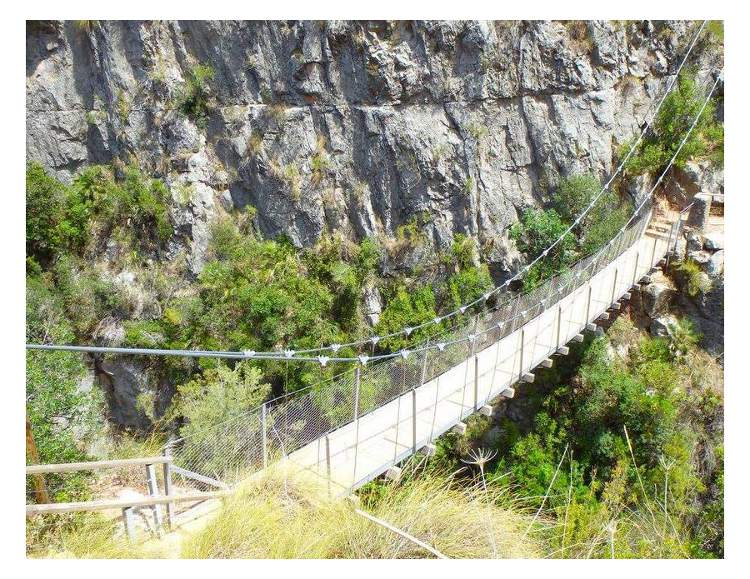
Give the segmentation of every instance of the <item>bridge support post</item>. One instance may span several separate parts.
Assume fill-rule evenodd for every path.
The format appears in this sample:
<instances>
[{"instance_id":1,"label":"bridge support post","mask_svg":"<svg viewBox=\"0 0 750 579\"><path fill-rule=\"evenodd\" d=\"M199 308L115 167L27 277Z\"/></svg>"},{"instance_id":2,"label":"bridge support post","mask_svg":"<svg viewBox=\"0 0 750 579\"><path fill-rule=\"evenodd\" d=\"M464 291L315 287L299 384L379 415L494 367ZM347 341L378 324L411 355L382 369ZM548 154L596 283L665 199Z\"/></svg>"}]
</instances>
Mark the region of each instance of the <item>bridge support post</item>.
<instances>
[{"instance_id":1,"label":"bridge support post","mask_svg":"<svg viewBox=\"0 0 750 579\"><path fill-rule=\"evenodd\" d=\"M640 252L638 250L636 253L635 265L633 274L633 278L631 286L632 287L636 285L637 277L637 273L638 269Z\"/></svg>"},{"instance_id":2,"label":"bridge support post","mask_svg":"<svg viewBox=\"0 0 750 579\"><path fill-rule=\"evenodd\" d=\"M262 455L262 459L263 469L265 470L268 465L267 430L267 407L265 401L261 407L261 425Z\"/></svg>"},{"instance_id":3,"label":"bridge support post","mask_svg":"<svg viewBox=\"0 0 750 579\"><path fill-rule=\"evenodd\" d=\"M524 372L523 368L524 354L525 329L526 328L522 328L520 336L519 363L519 373L518 377L519 381L522 379Z\"/></svg>"},{"instance_id":4,"label":"bridge support post","mask_svg":"<svg viewBox=\"0 0 750 579\"><path fill-rule=\"evenodd\" d=\"M587 324L589 322L590 314L590 310L592 295L592 288L590 282L588 288L588 293L586 311L584 324Z\"/></svg>"},{"instance_id":5,"label":"bridge support post","mask_svg":"<svg viewBox=\"0 0 750 579\"><path fill-rule=\"evenodd\" d=\"M558 305L557 312L557 320L556 343L556 350L559 350L560 346L561 323L562 306Z\"/></svg>"},{"instance_id":6,"label":"bridge support post","mask_svg":"<svg viewBox=\"0 0 750 579\"><path fill-rule=\"evenodd\" d=\"M649 263L649 270L650 270L654 267L654 263L656 251L657 242L657 238L654 238L654 241L652 251L651 259Z\"/></svg>"}]
</instances>

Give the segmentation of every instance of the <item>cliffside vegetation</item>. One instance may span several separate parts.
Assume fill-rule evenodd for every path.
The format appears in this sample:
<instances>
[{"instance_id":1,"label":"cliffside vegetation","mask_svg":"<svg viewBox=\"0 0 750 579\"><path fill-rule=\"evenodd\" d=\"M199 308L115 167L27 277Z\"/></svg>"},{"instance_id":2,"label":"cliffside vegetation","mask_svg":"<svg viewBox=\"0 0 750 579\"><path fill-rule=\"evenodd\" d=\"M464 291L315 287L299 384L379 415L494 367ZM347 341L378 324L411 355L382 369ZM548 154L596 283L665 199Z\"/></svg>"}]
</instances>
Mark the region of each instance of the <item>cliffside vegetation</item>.
<instances>
[{"instance_id":1,"label":"cliffside vegetation","mask_svg":"<svg viewBox=\"0 0 750 579\"><path fill-rule=\"evenodd\" d=\"M497 457L486 466L488 478L511 489L535 508L543 508L554 521L548 538L557 557L723 557L723 368L695 345L698 339L687 320L680 323L680 331L670 338L652 338L637 330L627 318L621 316L603 337L588 339L552 369L539 371L534 385L524 386L521 400L512 401L497 423L483 417L472 418L466 439L450 433L439 440L435 468L459 468L471 448L484 448ZM522 420L512 420L520 411L526 417Z\"/></svg>"}]
</instances>

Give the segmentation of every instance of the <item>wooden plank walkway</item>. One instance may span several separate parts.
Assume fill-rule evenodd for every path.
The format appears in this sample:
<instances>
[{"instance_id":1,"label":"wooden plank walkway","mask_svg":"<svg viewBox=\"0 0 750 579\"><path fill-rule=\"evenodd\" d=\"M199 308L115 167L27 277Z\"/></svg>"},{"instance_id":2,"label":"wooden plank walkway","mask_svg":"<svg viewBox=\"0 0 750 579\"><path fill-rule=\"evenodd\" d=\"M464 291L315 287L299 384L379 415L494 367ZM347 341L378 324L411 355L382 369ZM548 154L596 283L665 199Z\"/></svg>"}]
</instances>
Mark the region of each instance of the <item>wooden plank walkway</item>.
<instances>
[{"instance_id":1,"label":"wooden plank walkway","mask_svg":"<svg viewBox=\"0 0 750 579\"><path fill-rule=\"evenodd\" d=\"M330 478L336 493L348 493L385 472L437 438L512 386L596 320L626 293L664 257L668 248L668 238L646 234L584 284L508 335L475 354L476 361L471 357L417 388L408 392L290 454L287 459L296 465Z\"/></svg>"}]
</instances>

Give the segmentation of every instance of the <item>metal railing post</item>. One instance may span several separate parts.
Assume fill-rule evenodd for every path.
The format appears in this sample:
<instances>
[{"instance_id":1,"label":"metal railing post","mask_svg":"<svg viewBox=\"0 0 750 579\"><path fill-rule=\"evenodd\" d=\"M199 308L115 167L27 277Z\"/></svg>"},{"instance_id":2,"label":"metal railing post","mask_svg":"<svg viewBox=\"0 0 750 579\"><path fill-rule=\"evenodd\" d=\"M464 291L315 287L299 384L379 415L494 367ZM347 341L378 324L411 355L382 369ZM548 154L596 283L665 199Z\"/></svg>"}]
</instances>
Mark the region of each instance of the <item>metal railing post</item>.
<instances>
[{"instance_id":1,"label":"metal railing post","mask_svg":"<svg viewBox=\"0 0 750 579\"><path fill-rule=\"evenodd\" d=\"M478 403L479 381L479 357L476 353L474 356L475 363L474 388L474 407L475 413L478 409Z\"/></svg>"},{"instance_id":2,"label":"metal railing post","mask_svg":"<svg viewBox=\"0 0 750 579\"><path fill-rule=\"evenodd\" d=\"M172 495L172 444L168 442L163 451L164 456L170 459L163 464L164 492L167 497ZM174 518L174 502L169 502L166 506L166 522L168 530L172 530Z\"/></svg>"},{"instance_id":3,"label":"metal railing post","mask_svg":"<svg viewBox=\"0 0 750 579\"><path fill-rule=\"evenodd\" d=\"M427 348L424 352L423 364L422 365L420 381L420 387L424 385L425 381L427 365L428 357L429 353L430 339L428 338L427 344Z\"/></svg>"},{"instance_id":4,"label":"metal railing post","mask_svg":"<svg viewBox=\"0 0 750 579\"><path fill-rule=\"evenodd\" d=\"M639 262L640 251L637 251L636 253L635 268L634 266L633 280L631 286L635 286L637 281L637 274L638 270Z\"/></svg>"},{"instance_id":5,"label":"metal railing post","mask_svg":"<svg viewBox=\"0 0 750 579\"><path fill-rule=\"evenodd\" d=\"M521 380L523 376L524 347L525 335L525 328L522 327L520 337L520 347L519 354L520 358L519 363L519 372L518 379Z\"/></svg>"},{"instance_id":6,"label":"metal railing post","mask_svg":"<svg viewBox=\"0 0 750 579\"><path fill-rule=\"evenodd\" d=\"M558 305L557 325L556 340L556 350L560 348L561 320L562 310L562 306Z\"/></svg>"},{"instance_id":7,"label":"metal railing post","mask_svg":"<svg viewBox=\"0 0 750 579\"><path fill-rule=\"evenodd\" d=\"M122 509L123 521L127 538L131 543L135 542L135 535L134 522L133 518L134 512L133 507L127 507Z\"/></svg>"},{"instance_id":8,"label":"metal railing post","mask_svg":"<svg viewBox=\"0 0 750 579\"><path fill-rule=\"evenodd\" d=\"M146 464L147 487L149 496L154 497L159 496L159 492L154 464ZM161 506L159 505L153 505L152 510L155 528L158 536L161 536L163 522Z\"/></svg>"},{"instance_id":9,"label":"metal railing post","mask_svg":"<svg viewBox=\"0 0 750 579\"><path fill-rule=\"evenodd\" d=\"M666 255L669 256L669 252L672 245L672 233L674 230L674 223L670 223L669 228L669 235L667 238L667 250Z\"/></svg>"},{"instance_id":10,"label":"metal railing post","mask_svg":"<svg viewBox=\"0 0 750 579\"><path fill-rule=\"evenodd\" d=\"M354 459L353 472L352 489L356 481L356 476L358 453L359 431L359 405L361 376L361 367L358 365L355 370L355 386L354 409L355 436L354 451ZM395 427L398 429L398 422Z\"/></svg>"},{"instance_id":11,"label":"metal railing post","mask_svg":"<svg viewBox=\"0 0 750 579\"><path fill-rule=\"evenodd\" d=\"M261 407L261 427L262 435L261 433L262 445L262 458L263 470L267 469L268 463L268 456L267 433L267 407L265 401Z\"/></svg>"},{"instance_id":12,"label":"metal railing post","mask_svg":"<svg viewBox=\"0 0 750 579\"><path fill-rule=\"evenodd\" d=\"M616 267L615 272L613 284L611 300L611 303L615 303L617 284L618 281L619 267Z\"/></svg>"},{"instance_id":13,"label":"metal railing post","mask_svg":"<svg viewBox=\"0 0 750 579\"><path fill-rule=\"evenodd\" d=\"M412 446L413 454L416 454L417 450L417 410L416 393L416 389L412 389L412 428Z\"/></svg>"},{"instance_id":14,"label":"metal railing post","mask_svg":"<svg viewBox=\"0 0 750 579\"><path fill-rule=\"evenodd\" d=\"M326 467L327 477L327 483L328 493L329 499L331 496L331 463L330 444L330 440L328 435L326 435L325 438Z\"/></svg>"},{"instance_id":15,"label":"metal railing post","mask_svg":"<svg viewBox=\"0 0 750 579\"><path fill-rule=\"evenodd\" d=\"M654 267L654 263L656 251L657 242L657 238L654 238L651 260L649 265L649 269L650 269Z\"/></svg>"},{"instance_id":16,"label":"metal railing post","mask_svg":"<svg viewBox=\"0 0 750 579\"><path fill-rule=\"evenodd\" d=\"M590 315L590 309L592 297L592 288L590 283L589 282L588 290L588 294L586 312L585 317L584 326L589 323Z\"/></svg>"}]
</instances>

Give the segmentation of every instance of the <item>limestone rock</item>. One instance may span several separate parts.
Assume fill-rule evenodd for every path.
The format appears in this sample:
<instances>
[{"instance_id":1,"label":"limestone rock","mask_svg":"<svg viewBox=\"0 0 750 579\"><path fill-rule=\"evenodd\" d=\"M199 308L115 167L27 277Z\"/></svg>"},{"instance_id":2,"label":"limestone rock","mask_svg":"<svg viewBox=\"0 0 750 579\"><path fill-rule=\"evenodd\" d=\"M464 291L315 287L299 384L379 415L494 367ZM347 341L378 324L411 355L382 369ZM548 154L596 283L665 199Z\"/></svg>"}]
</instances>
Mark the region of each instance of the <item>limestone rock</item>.
<instances>
[{"instance_id":1,"label":"limestone rock","mask_svg":"<svg viewBox=\"0 0 750 579\"><path fill-rule=\"evenodd\" d=\"M698 264L702 266L706 266L710 260L711 254L706 251L700 250L698 251L692 251L688 252L688 258L694 261Z\"/></svg>"},{"instance_id":2,"label":"limestone rock","mask_svg":"<svg viewBox=\"0 0 750 579\"><path fill-rule=\"evenodd\" d=\"M374 326L378 323L382 309L383 302L380 293L376 287L369 286L364 289L364 298L363 296L365 314L370 325Z\"/></svg>"},{"instance_id":3,"label":"limestone rock","mask_svg":"<svg viewBox=\"0 0 750 579\"><path fill-rule=\"evenodd\" d=\"M102 382L106 384L105 390L108 396L112 421L121 426L145 429L150 425L150 420L138 403L138 398L142 393L153 392L155 384L144 363L135 358L129 357L123 357L104 360L99 365L100 372L99 377Z\"/></svg>"},{"instance_id":4,"label":"limestone rock","mask_svg":"<svg viewBox=\"0 0 750 579\"><path fill-rule=\"evenodd\" d=\"M666 337L670 336L677 321L675 317L671 315L666 315L653 319L650 325L650 331L653 336L658 337Z\"/></svg>"},{"instance_id":5,"label":"limestone rock","mask_svg":"<svg viewBox=\"0 0 750 579\"><path fill-rule=\"evenodd\" d=\"M724 250L719 250L712 254L706 265L706 273L711 276L716 277L724 274Z\"/></svg>"},{"instance_id":6,"label":"limestone rock","mask_svg":"<svg viewBox=\"0 0 750 579\"><path fill-rule=\"evenodd\" d=\"M425 215L422 228L429 241L424 252L404 253L404 262L385 264L393 271L448 246L457 232L476 237L495 277L508 276L518 258L513 246L506 243L507 231L526 207L548 203L559 178L581 172L609 175L618 147L637 132L649 104L660 94L680 53L666 38L686 34L688 23L670 20L657 26L670 34L651 34L651 22L621 23L602 21L584 23L455 21L361 22L100 21L88 32L69 21L27 25L27 158L38 160L57 177L68 182L85 164L137 159L144 169L164 179L173 191L172 218L178 228L166 260L185 250L192 275L199 273L205 261L209 223L220 213L255 205L259 232L267 238L285 234L299 247L313 245L324 232L337 231L356 241L368 235L394 239L399 227ZM199 62L211 66L216 74L209 87L211 107L205 129L173 107L191 67ZM713 173L700 166L685 171L686 188L717 189Z\"/></svg>"},{"instance_id":7,"label":"limestone rock","mask_svg":"<svg viewBox=\"0 0 750 579\"><path fill-rule=\"evenodd\" d=\"M715 251L724 249L724 236L722 232L712 232L704 235L704 241L703 245L707 250L711 251Z\"/></svg>"},{"instance_id":8,"label":"limestone rock","mask_svg":"<svg viewBox=\"0 0 750 579\"><path fill-rule=\"evenodd\" d=\"M700 234L694 233L690 233L687 238L687 244L686 248L688 252L696 252L702 250L704 246L704 238Z\"/></svg>"},{"instance_id":9,"label":"limestone rock","mask_svg":"<svg viewBox=\"0 0 750 579\"><path fill-rule=\"evenodd\" d=\"M656 318L668 311L671 302L676 293L674 286L671 281L661 272L657 272L652 277L652 281L642 290L641 294L644 311L650 318Z\"/></svg>"}]
</instances>

